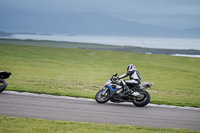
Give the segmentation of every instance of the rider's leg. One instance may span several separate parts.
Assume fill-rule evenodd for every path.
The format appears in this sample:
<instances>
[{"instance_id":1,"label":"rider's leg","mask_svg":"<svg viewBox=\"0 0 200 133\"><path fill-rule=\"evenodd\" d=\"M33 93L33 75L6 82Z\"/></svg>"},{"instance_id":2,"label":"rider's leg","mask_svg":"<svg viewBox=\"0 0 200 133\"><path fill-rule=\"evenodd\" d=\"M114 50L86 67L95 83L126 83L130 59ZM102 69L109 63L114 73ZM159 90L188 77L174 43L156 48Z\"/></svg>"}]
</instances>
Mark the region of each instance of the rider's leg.
<instances>
[{"instance_id":1,"label":"rider's leg","mask_svg":"<svg viewBox=\"0 0 200 133\"><path fill-rule=\"evenodd\" d=\"M124 83L130 86L134 86L139 84L139 82L133 79L131 80L127 80L123 81L126 82ZM132 91L130 88L129 90L124 92L125 93Z\"/></svg>"},{"instance_id":2,"label":"rider's leg","mask_svg":"<svg viewBox=\"0 0 200 133\"><path fill-rule=\"evenodd\" d=\"M131 89L129 88L124 80L121 80L121 84L124 89L125 89L124 94L131 92Z\"/></svg>"}]
</instances>

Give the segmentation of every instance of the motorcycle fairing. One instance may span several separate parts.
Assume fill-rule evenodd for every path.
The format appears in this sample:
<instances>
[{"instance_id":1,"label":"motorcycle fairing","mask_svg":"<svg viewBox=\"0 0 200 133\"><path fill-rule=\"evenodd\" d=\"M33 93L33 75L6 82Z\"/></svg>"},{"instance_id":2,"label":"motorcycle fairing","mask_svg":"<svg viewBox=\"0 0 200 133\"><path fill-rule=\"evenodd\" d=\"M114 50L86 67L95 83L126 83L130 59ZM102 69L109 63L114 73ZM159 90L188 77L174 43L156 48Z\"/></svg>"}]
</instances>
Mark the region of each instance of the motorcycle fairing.
<instances>
[{"instance_id":1,"label":"motorcycle fairing","mask_svg":"<svg viewBox=\"0 0 200 133\"><path fill-rule=\"evenodd\" d=\"M112 91L116 91L114 90L120 89L116 87L114 88L113 89L113 85L109 84L107 84L104 86L108 88Z\"/></svg>"},{"instance_id":2,"label":"motorcycle fairing","mask_svg":"<svg viewBox=\"0 0 200 133\"><path fill-rule=\"evenodd\" d=\"M110 96L114 96L112 95L116 93L115 92L120 88L115 87L114 89L112 84L106 84L105 87L107 87L103 89L102 88L102 93L107 90L106 88L108 88L110 91Z\"/></svg>"}]
</instances>

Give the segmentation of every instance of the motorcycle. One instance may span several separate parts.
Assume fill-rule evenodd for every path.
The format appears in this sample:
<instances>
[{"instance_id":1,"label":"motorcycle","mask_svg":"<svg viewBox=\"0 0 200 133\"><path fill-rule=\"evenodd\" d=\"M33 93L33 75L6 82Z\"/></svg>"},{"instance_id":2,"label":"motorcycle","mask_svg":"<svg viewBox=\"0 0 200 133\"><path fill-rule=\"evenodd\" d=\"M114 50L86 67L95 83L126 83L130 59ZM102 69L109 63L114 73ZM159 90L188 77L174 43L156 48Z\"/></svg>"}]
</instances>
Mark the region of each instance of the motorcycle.
<instances>
[{"instance_id":1,"label":"motorcycle","mask_svg":"<svg viewBox=\"0 0 200 133\"><path fill-rule=\"evenodd\" d=\"M133 102L134 105L138 107L142 107L147 105L150 101L150 95L145 89L149 88L155 84L151 82L142 82L138 85L140 86L127 86L132 90L131 93L126 94L122 93L125 91L121 85L120 84L120 80L116 78L118 74L116 72L112 77L105 82L105 88L97 92L95 98L96 102L101 103L105 103L109 101L117 103L124 102Z\"/></svg>"},{"instance_id":2,"label":"motorcycle","mask_svg":"<svg viewBox=\"0 0 200 133\"><path fill-rule=\"evenodd\" d=\"M9 76L12 74L10 72L2 71L0 71L0 93L5 90L7 86L7 82L4 80L10 77Z\"/></svg>"}]
</instances>

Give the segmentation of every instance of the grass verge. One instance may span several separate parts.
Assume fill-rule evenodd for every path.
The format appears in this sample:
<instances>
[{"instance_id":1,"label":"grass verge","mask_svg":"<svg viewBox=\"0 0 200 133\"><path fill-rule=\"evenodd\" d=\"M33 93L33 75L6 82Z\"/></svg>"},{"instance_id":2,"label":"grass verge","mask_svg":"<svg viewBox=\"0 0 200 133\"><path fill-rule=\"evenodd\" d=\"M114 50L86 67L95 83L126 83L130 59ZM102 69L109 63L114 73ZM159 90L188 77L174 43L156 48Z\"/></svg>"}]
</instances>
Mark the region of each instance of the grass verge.
<instances>
[{"instance_id":1,"label":"grass verge","mask_svg":"<svg viewBox=\"0 0 200 133\"><path fill-rule=\"evenodd\" d=\"M144 81L150 81L155 83L155 86L149 91L151 95L151 102L158 104L166 104L182 106L200 107L200 86L199 82L200 76L200 58L176 57L164 55L150 55L137 53L119 52L110 51L90 50L81 49L59 48L32 46L25 46L2 44L0 42L0 59L1 57L0 65L0 69L12 72L12 74L10 78L6 80L8 84L7 90L23 91L59 95L65 95L79 97L94 98L97 91L103 87L105 81L115 72L122 74L126 72L126 65L134 63L141 73L142 79Z\"/></svg>"},{"instance_id":2,"label":"grass verge","mask_svg":"<svg viewBox=\"0 0 200 133\"><path fill-rule=\"evenodd\" d=\"M111 133L115 132L120 133L125 133L123 132L130 133L134 132L147 133L157 133L161 132L166 133L200 133L200 131L196 131L183 129L177 129L157 128L138 127L127 125L123 125L103 124L97 124L81 122L63 121L48 120L40 119L23 118L11 117L0 116L0 129L1 133L10 133L8 132L17 133L36 133L34 132L41 133L47 132L50 133L66 133L64 132L70 133L74 132L81 133L103 133L101 132Z\"/></svg>"}]
</instances>

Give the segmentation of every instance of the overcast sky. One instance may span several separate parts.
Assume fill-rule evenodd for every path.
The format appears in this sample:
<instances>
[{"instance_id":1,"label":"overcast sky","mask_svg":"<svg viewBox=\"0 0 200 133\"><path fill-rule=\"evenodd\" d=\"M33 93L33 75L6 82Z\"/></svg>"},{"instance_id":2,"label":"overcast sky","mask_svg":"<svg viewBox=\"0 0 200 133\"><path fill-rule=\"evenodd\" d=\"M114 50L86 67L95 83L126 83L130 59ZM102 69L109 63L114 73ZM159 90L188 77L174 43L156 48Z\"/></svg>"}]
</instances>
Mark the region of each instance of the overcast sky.
<instances>
[{"instance_id":1,"label":"overcast sky","mask_svg":"<svg viewBox=\"0 0 200 133\"><path fill-rule=\"evenodd\" d=\"M28 11L49 12L86 12L90 11L95 12L116 13L127 13L148 14L156 14L185 15L200 15L200 1L198 0L1 0L0 3L0 9L5 12L5 11L9 12L10 11L21 10Z\"/></svg>"},{"instance_id":2,"label":"overcast sky","mask_svg":"<svg viewBox=\"0 0 200 133\"><path fill-rule=\"evenodd\" d=\"M184 29L191 28L200 27L200 0L0 0L0 30L14 31L20 29L14 29L14 25L17 27L18 18L22 20L29 15L34 15L34 18L31 23L34 23L41 20L40 14L48 14L56 15L62 15L66 13L88 13L86 12L101 13L117 17L126 20L139 22L141 23L154 25L173 28L176 29Z\"/></svg>"}]
</instances>

